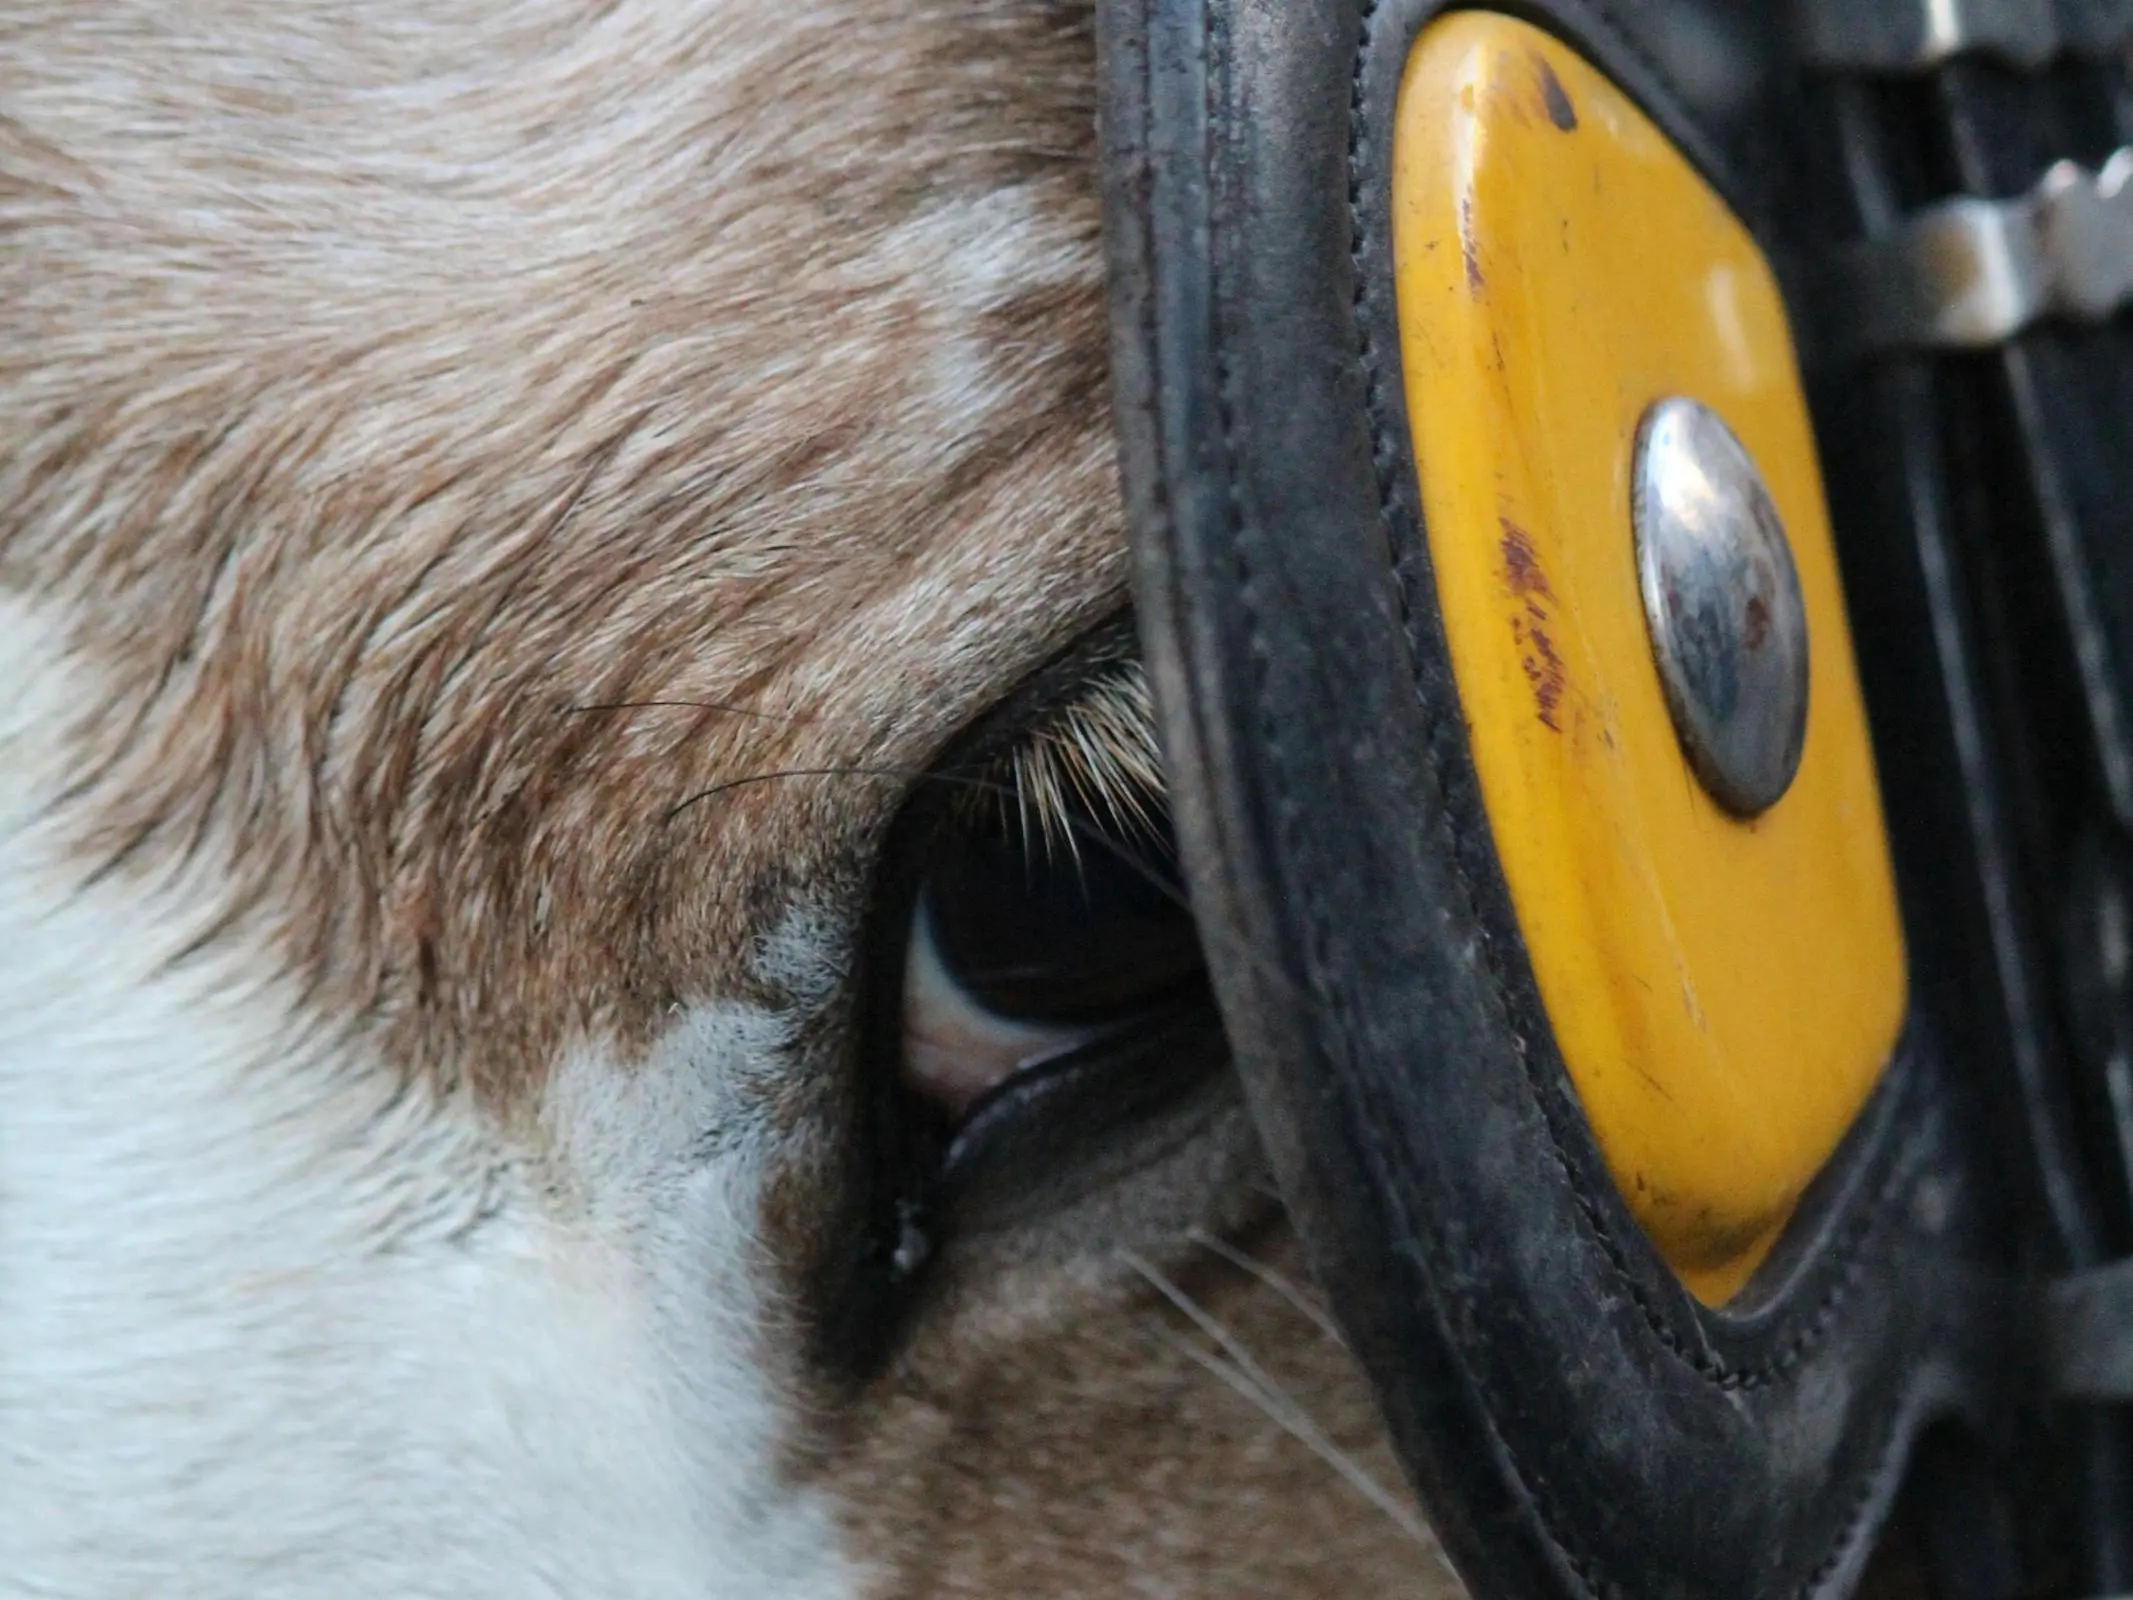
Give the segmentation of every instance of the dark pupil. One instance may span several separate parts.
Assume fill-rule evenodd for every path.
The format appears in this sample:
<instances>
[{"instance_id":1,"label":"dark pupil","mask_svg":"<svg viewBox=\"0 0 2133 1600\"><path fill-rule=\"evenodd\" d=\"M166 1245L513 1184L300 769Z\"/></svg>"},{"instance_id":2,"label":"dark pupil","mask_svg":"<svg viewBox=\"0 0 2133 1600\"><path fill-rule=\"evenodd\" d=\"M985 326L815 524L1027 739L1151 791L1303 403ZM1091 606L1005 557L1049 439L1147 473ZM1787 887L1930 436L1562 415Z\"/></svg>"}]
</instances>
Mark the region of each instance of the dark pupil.
<instances>
[{"instance_id":1,"label":"dark pupil","mask_svg":"<svg viewBox=\"0 0 2133 1600\"><path fill-rule=\"evenodd\" d=\"M1078 814L1073 821L1079 856L1057 837L1049 845L1034 824L1026 838L1016 818L973 823L953 836L935 860L925 893L937 947L947 969L974 998L999 1015L1044 1022L1091 1024L1112 1021L1183 997L1205 983L1201 954L1180 884L1175 845L1166 819L1154 829L1113 827Z\"/></svg>"}]
</instances>

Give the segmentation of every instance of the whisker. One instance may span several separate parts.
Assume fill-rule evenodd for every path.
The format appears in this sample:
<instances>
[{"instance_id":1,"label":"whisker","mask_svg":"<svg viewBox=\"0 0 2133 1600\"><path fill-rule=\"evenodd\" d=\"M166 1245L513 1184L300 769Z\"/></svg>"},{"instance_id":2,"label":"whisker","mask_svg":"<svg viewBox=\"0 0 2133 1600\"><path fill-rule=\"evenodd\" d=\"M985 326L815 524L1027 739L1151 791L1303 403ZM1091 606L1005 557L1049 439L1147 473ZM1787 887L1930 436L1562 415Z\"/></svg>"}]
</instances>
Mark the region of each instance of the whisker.
<instances>
[{"instance_id":1,"label":"whisker","mask_svg":"<svg viewBox=\"0 0 2133 1600\"><path fill-rule=\"evenodd\" d=\"M1312 1323L1325 1335L1346 1348L1346 1341L1328 1313L1310 1298L1294 1280L1202 1228L1194 1227L1185 1234L1187 1240L1250 1275L1272 1290Z\"/></svg>"},{"instance_id":2,"label":"whisker","mask_svg":"<svg viewBox=\"0 0 2133 1600\"><path fill-rule=\"evenodd\" d=\"M1220 1347L1227 1356L1248 1376L1271 1394L1283 1394L1278 1384L1260 1368L1239 1340L1204 1307L1190 1297L1172 1280L1135 1251L1122 1252L1123 1259L1171 1304Z\"/></svg>"},{"instance_id":3,"label":"whisker","mask_svg":"<svg viewBox=\"0 0 2133 1600\"><path fill-rule=\"evenodd\" d=\"M1444 1558L1432 1531L1403 1506L1364 1469L1309 1422L1285 1413L1230 1363L1166 1329L1151 1330L1160 1341L1215 1377L1308 1449L1409 1538Z\"/></svg>"},{"instance_id":4,"label":"whisker","mask_svg":"<svg viewBox=\"0 0 2133 1600\"><path fill-rule=\"evenodd\" d=\"M790 779L816 777L858 777L889 781L912 782L943 776L899 768L840 765L817 767L778 769L727 780L687 796L667 809L662 818L663 823L670 823L682 813L705 801L749 786Z\"/></svg>"},{"instance_id":5,"label":"whisker","mask_svg":"<svg viewBox=\"0 0 2133 1600\"><path fill-rule=\"evenodd\" d=\"M1223 1351L1227 1361L1158 1326L1155 1333L1221 1380L1320 1458L1409 1537L1432 1550L1440 1547L1426 1525L1326 1434L1287 1390L1262 1369L1231 1331L1137 1252L1123 1251L1120 1257Z\"/></svg>"}]
</instances>

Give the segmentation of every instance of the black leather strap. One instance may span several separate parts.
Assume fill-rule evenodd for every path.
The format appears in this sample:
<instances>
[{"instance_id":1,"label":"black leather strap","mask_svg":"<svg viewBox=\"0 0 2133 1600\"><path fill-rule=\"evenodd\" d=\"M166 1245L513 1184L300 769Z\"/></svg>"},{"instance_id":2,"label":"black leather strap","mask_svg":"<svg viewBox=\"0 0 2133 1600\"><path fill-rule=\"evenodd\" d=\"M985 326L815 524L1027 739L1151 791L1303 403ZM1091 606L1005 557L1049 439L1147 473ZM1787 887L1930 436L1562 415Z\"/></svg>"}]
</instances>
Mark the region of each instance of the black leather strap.
<instances>
[{"instance_id":1,"label":"black leather strap","mask_svg":"<svg viewBox=\"0 0 2133 1600\"><path fill-rule=\"evenodd\" d=\"M1377 1388L1399 1449L1461 1571L1480 1595L1834 1596L1854 1581L1910 1439L1930 1416L1982 1407L2015 1329L1990 1198L1965 1177L1982 1165L1974 1114L1933 1042L1931 1018L1915 1016L1876 1100L1740 1308L1711 1314L1685 1294L1629 1218L1594 1149L1538 1001L1476 786L1437 612L1412 463L1392 317L1387 171L1393 90L1429 0L1105 0L1100 8L1116 398L1145 650L1160 702L1181 844L1243 1080L1319 1272ZM1667 87L1664 67L1616 17L1569 3L1516 8L1562 34L1628 89L1752 220L1722 138L1707 138Z\"/></svg>"}]
</instances>

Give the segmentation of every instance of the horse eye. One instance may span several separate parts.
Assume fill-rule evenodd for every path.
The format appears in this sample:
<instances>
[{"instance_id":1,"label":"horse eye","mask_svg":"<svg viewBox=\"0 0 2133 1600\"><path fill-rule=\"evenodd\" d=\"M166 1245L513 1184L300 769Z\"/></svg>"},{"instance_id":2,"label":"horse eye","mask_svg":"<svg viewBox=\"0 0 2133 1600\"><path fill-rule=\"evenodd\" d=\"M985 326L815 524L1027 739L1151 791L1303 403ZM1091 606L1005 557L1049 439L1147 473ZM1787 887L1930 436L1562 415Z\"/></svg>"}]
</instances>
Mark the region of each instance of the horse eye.
<instances>
[{"instance_id":1,"label":"horse eye","mask_svg":"<svg viewBox=\"0 0 2133 1600\"><path fill-rule=\"evenodd\" d=\"M989 1092L1025 1072L1150 1017L1204 989L1205 977L1197 935L1181 888L1174 842L1164 819L1111 820L1082 807L1035 829L1012 813L969 818L953 825L937 845L914 900L904 969L902 1071L908 1085L958 1119Z\"/></svg>"}]
</instances>

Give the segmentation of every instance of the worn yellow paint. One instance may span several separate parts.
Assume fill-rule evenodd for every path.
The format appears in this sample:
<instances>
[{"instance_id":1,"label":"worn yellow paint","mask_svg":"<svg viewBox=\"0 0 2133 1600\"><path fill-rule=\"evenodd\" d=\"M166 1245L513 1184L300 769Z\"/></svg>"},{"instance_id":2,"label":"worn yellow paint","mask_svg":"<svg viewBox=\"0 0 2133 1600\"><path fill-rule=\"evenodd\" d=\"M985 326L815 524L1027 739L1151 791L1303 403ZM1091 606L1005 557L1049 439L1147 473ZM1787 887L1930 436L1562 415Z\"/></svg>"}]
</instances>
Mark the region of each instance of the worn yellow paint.
<instances>
[{"instance_id":1,"label":"worn yellow paint","mask_svg":"<svg viewBox=\"0 0 2133 1600\"><path fill-rule=\"evenodd\" d=\"M1407 64L1396 117L1393 232L1402 361L1437 591L1488 816L1550 1024L1609 1167L1642 1226L1693 1293L1717 1304L1743 1284L1868 1096L1891 1051L1906 1006L1904 953L1872 759L1810 428L1779 291L1752 238L1683 157L1623 95L1564 45L1521 21L1469 11L1427 28ZM1715 407L1759 463L1790 535L1810 624L1811 692L1805 752L1792 789L1760 818L1737 821L1705 795L1681 754L1653 664L1635 570L1629 479L1637 423L1650 402L1679 392Z\"/></svg>"}]
</instances>

